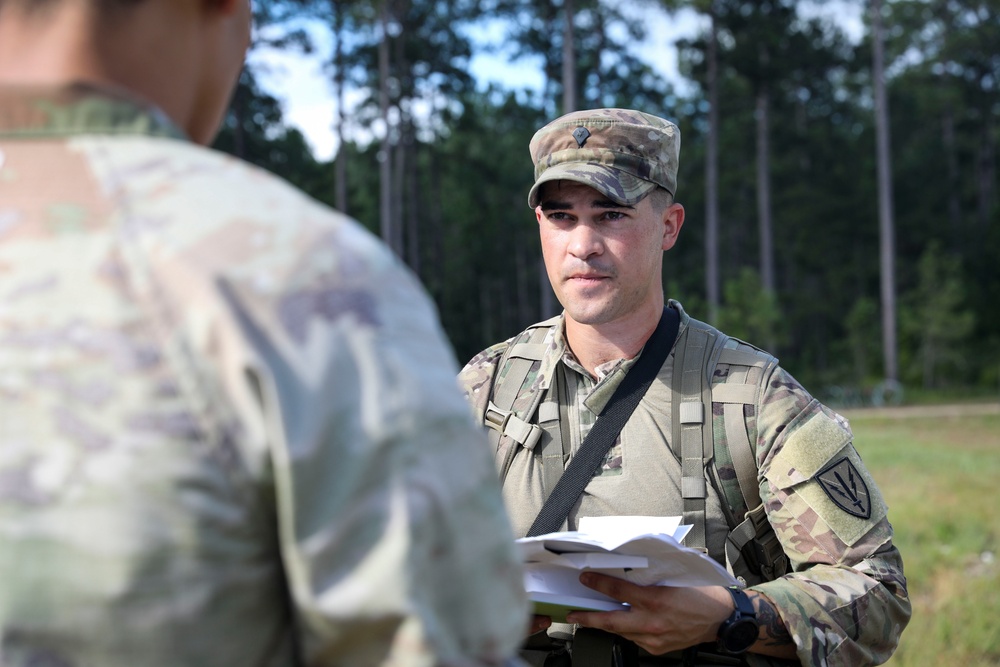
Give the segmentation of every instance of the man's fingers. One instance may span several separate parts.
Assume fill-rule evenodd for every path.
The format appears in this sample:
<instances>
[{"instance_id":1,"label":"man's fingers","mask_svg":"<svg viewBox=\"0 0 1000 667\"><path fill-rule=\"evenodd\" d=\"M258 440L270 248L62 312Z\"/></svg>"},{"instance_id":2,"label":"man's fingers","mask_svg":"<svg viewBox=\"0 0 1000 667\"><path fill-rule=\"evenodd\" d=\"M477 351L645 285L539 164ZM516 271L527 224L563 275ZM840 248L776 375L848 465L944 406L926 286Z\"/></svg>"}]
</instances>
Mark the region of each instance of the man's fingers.
<instances>
[{"instance_id":1,"label":"man's fingers","mask_svg":"<svg viewBox=\"0 0 1000 667\"><path fill-rule=\"evenodd\" d=\"M551 626L552 622L551 618L549 616L533 615L531 619L529 633L527 634L531 635L546 629Z\"/></svg>"},{"instance_id":2,"label":"man's fingers","mask_svg":"<svg viewBox=\"0 0 1000 667\"><path fill-rule=\"evenodd\" d=\"M567 622L591 628L607 631L616 634L621 634L628 630L628 620L620 617L631 615L629 611L595 612L575 611L567 615Z\"/></svg>"},{"instance_id":3,"label":"man's fingers","mask_svg":"<svg viewBox=\"0 0 1000 667\"><path fill-rule=\"evenodd\" d=\"M656 655L688 647L687 637L675 636L666 636L650 631L649 618L644 618L644 614L632 611L590 612L577 611L567 615L567 622L604 631L621 636L633 642L651 654Z\"/></svg>"},{"instance_id":4,"label":"man's fingers","mask_svg":"<svg viewBox=\"0 0 1000 667\"><path fill-rule=\"evenodd\" d=\"M580 581L586 586L622 602L628 603L634 606L645 600L646 596L644 588L619 578L592 572L586 572L580 575Z\"/></svg>"}]
</instances>

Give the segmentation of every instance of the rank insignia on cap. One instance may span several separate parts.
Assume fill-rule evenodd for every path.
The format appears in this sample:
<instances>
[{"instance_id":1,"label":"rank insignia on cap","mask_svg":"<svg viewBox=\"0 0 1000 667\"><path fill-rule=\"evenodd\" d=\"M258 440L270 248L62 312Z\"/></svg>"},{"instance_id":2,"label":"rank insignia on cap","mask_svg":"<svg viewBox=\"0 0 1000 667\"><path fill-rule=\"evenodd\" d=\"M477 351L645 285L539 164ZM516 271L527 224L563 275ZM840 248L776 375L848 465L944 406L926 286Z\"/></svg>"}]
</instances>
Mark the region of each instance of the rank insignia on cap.
<instances>
[{"instance_id":1,"label":"rank insignia on cap","mask_svg":"<svg viewBox=\"0 0 1000 667\"><path fill-rule=\"evenodd\" d=\"M578 144L578 147L582 148L587 140L591 135L591 134L587 128L580 126L573 131L572 135L576 140Z\"/></svg>"},{"instance_id":2,"label":"rank insignia on cap","mask_svg":"<svg viewBox=\"0 0 1000 667\"><path fill-rule=\"evenodd\" d=\"M818 481L825 492L836 505L853 516L865 519L871 518L871 503L868 489L865 482L853 464L846 456L839 460L826 468L819 474Z\"/></svg>"}]
</instances>

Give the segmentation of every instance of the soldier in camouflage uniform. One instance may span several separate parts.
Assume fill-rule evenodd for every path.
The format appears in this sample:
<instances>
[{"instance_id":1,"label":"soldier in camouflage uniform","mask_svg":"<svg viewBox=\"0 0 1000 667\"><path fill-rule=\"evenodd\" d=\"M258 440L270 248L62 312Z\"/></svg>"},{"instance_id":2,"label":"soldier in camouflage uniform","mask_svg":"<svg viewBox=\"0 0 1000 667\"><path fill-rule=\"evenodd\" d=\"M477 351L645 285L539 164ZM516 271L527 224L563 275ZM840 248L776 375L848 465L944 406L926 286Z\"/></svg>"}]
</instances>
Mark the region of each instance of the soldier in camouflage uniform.
<instances>
[{"instance_id":1,"label":"soldier in camouflage uniform","mask_svg":"<svg viewBox=\"0 0 1000 667\"><path fill-rule=\"evenodd\" d=\"M249 36L250 0L1 0L0 5L0 665L129 667L331 665L499 665L511 662L529 619L513 538L486 447L455 384L456 365L426 293L383 245L353 221L305 197L273 176L194 144L210 141L235 82Z\"/></svg>"},{"instance_id":2,"label":"soldier in camouflage uniform","mask_svg":"<svg viewBox=\"0 0 1000 667\"><path fill-rule=\"evenodd\" d=\"M545 468L549 441L556 438L556 466L567 464L657 325L665 306L661 277L663 253L675 244L684 220L684 209L674 201L680 142L679 129L669 121L631 110L605 109L571 113L538 130L529 147L536 171L528 202L536 213L547 274L564 310L560 316L519 335L486 349L467 364L459 377L480 422L490 427L505 498L517 535L525 534L553 486ZM731 338L734 355L753 360L758 369L750 397L736 412L755 463L763 514L787 559L788 572L748 587L744 592L760 626L742 655L711 657L720 627L734 617L739 594L723 587L689 588L645 587L594 573L581 576L584 584L632 606L629 612L572 612L567 622L612 633L639 644L641 664L789 664L854 666L884 662L891 654L911 614L902 564L878 489L853 446L847 422L817 401L765 352ZM680 480L687 468L673 441L685 420L671 388L674 359L696 353L691 341L720 333L688 316L676 301L668 301L681 320L676 343L658 375L569 516L564 528L575 529L578 517L593 515L683 515L688 494ZM695 467L699 481L709 476L703 509L707 553L726 565L727 514L743 515L722 489L735 478L733 465L716 445L718 475ZM533 361L508 412L494 404L510 367L506 353L520 349ZM556 405L529 420L524 396L556 394ZM715 424L717 444L724 407L713 402L710 422ZM728 379L718 366L712 379L714 393ZM841 498L837 475L850 479L851 492ZM550 619L535 617L534 631L551 626ZM573 663L596 663L587 656L573 655ZM690 647L701 645L699 658Z\"/></svg>"}]
</instances>

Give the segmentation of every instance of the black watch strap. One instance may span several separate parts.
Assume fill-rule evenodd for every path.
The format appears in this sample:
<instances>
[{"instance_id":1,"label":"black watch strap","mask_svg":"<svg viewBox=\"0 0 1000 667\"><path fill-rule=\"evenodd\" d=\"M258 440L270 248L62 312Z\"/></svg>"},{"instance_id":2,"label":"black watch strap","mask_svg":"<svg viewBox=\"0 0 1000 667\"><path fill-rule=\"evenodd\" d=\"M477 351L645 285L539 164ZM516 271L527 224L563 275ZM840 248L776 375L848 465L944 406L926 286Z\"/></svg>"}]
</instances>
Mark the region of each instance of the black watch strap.
<instances>
[{"instance_id":1,"label":"black watch strap","mask_svg":"<svg viewBox=\"0 0 1000 667\"><path fill-rule=\"evenodd\" d=\"M731 595L735 606L734 614L738 612L743 616L746 616L756 620L756 612L749 597L743 589L736 586L726 587Z\"/></svg>"},{"instance_id":2,"label":"black watch strap","mask_svg":"<svg viewBox=\"0 0 1000 667\"><path fill-rule=\"evenodd\" d=\"M720 650L729 654L741 654L755 644L759 633L759 625L753 605L745 591L737 587L729 587L728 590L733 599L735 608L731 615L720 625L718 636L718 645Z\"/></svg>"}]
</instances>

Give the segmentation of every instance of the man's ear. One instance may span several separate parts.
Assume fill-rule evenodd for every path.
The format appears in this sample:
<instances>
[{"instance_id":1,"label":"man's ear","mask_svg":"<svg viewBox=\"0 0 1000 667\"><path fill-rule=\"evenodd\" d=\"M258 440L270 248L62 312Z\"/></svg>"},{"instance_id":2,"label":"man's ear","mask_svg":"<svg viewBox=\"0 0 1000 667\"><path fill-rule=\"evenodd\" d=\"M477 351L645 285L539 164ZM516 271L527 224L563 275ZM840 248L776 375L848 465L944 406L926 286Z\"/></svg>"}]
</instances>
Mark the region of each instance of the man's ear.
<instances>
[{"instance_id":1,"label":"man's ear","mask_svg":"<svg viewBox=\"0 0 1000 667\"><path fill-rule=\"evenodd\" d=\"M674 202L664 210L662 222L663 224L663 240L662 249L665 251L670 249L674 246L676 242L685 219L685 212L683 206Z\"/></svg>"}]
</instances>

